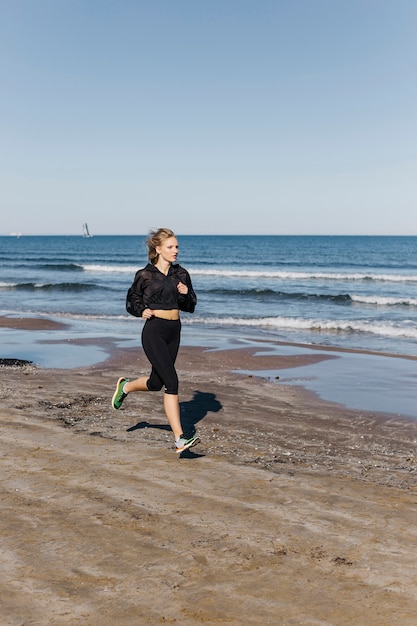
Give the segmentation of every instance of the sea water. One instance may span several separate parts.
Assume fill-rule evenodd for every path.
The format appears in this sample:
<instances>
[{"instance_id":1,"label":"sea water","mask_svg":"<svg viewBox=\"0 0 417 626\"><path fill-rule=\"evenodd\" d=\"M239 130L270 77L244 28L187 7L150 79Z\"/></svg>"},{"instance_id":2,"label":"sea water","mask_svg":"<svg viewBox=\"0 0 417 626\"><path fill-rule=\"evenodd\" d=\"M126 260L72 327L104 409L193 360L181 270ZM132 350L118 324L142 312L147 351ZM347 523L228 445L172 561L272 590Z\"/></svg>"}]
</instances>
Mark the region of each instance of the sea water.
<instances>
[{"instance_id":1,"label":"sea water","mask_svg":"<svg viewBox=\"0 0 417 626\"><path fill-rule=\"evenodd\" d=\"M279 355L307 353L305 348L279 344L308 344L315 349L319 346L412 356L417 354L417 237L271 236L180 236L180 263L189 270L198 299L195 314L182 313L182 343L215 349L253 346L261 353L266 349ZM67 323L63 330L40 333L1 328L2 357L29 359L44 367L78 367L103 360L107 353L105 341L111 336L114 345L139 346L143 321L129 316L125 309L125 296L136 271L147 264L146 235L129 236L44 236L0 237L0 315L46 317ZM351 353L344 356L339 352L337 358L314 365L279 372L281 383L301 385L332 401L367 410L386 411L413 418L417 417L417 374L414 360ZM274 380L278 371L260 373ZM101 337L101 343L81 340Z\"/></svg>"},{"instance_id":2,"label":"sea water","mask_svg":"<svg viewBox=\"0 0 417 626\"><path fill-rule=\"evenodd\" d=\"M180 251L179 262L189 270L199 301L194 315L182 314L183 326L193 328L197 338L214 331L233 335L402 354L415 355L417 346L417 237L272 236L179 236ZM125 308L125 295L136 271L147 263L145 235L130 236L95 236L91 238L72 236L0 237L0 313L4 315L45 315L64 320L105 321L113 328L120 330L128 318Z\"/></svg>"}]
</instances>

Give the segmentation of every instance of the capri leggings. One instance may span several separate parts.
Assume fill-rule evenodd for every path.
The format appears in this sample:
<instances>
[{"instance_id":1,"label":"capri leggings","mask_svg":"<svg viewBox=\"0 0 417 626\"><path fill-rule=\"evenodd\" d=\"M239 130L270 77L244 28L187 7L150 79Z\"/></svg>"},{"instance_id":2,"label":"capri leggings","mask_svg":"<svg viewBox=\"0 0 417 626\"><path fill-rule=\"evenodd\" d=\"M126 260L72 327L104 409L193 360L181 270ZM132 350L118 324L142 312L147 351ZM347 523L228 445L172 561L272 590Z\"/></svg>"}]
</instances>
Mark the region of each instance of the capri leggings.
<instances>
[{"instance_id":1,"label":"capri leggings","mask_svg":"<svg viewBox=\"0 0 417 626\"><path fill-rule=\"evenodd\" d=\"M146 383L149 391L159 391L164 385L166 394L178 395L178 377L175 368L175 363L179 348L181 328L181 320L167 320L160 318L153 317L145 322L142 332L142 345L146 355L152 366L152 370L149 378Z\"/></svg>"}]
</instances>

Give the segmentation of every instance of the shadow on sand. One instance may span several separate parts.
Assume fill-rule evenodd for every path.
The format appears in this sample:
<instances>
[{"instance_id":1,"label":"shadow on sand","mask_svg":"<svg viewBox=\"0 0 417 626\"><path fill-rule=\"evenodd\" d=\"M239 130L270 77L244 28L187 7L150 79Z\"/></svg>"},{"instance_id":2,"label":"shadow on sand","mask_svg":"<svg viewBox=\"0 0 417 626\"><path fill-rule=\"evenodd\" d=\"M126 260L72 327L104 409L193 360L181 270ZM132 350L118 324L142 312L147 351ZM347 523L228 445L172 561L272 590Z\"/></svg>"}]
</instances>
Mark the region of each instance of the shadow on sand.
<instances>
[{"instance_id":1,"label":"shadow on sand","mask_svg":"<svg viewBox=\"0 0 417 626\"><path fill-rule=\"evenodd\" d=\"M211 393L203 392L196 390L191 401L180 402L180 413L184 434L189 437L195 434L196 430L195 425L202 420L206 416L208 412L217 412L221 410L222 404L216 398L215 394ZM144 428L152 428L171 431L169 424L152 424L146 421L142 421L128 428L126 432L130 432Z\"/></svg>"},{"instance_id":2,"label":"shadow on sand","mask_svg":"<svg viewBox=\"0 0 417 626\"><path fill-rule=\"evenodd\" d=\"M196 390L191 401L180 402L180 414L184 435L189 438L196 433L196 429L195 425L203 419L210 412L219 412L222 408L222 404L216 398L215 394ZM141 421L127 429L127 433L144 428L151 428L169 431L172 430L168 424L152 424L146 421ZM186 450L181 456L195 457L201 455L197 455L190 450Z\"/></svg>"}]
</instances>

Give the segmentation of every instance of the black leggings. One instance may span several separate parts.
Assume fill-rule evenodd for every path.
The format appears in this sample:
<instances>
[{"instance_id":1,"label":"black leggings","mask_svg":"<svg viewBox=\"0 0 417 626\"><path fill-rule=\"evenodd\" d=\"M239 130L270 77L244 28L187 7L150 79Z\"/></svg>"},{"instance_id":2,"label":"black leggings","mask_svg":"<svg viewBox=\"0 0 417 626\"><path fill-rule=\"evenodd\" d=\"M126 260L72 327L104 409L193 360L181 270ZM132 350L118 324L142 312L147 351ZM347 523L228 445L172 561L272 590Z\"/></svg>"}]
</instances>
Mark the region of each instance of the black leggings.
<instances>
[{"instance_id":1,"label":"black leggings","mask_svg":"<svg viewBox=\"0 0 417 626\"><path fill-rule=\"evenodd\" d=\"M153 317L145 322L142 332L142 345L146 355L152 366L151 374L146 384L150 391L159 391L164 385L166 394L178 395L178 377L175 368L175 363L179 348L181 328L181 320L167 320L160 318Z\"/></svg>"}]
</instances>

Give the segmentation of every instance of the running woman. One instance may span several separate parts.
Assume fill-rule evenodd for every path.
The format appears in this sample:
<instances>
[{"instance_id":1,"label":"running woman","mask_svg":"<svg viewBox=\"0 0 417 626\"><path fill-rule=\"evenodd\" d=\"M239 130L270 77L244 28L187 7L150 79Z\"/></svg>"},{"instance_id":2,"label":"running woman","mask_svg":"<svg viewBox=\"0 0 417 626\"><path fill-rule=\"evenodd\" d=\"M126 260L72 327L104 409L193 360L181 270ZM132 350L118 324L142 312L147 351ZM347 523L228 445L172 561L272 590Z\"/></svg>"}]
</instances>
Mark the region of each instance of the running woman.
<instances>
[{"instance_id":1,"label":"running woman","mask_svg":"<svg viewBox=\"0 0 417 626\"><path fill-rule=\"evenodd\" d=\"M179 310L193 313L196 305L197 299L193 289L189 273L176 262L178 251L178 241L171 229L160 228L155 231L151 231L147 240L148 254L149 261L145 268L141 269L136 273L128 305L135 315L146 320L142 332L142 347L152 367L150 375L131 380L123 377L119 378L112 399L112 408L119 409L129 393L140 391L159 391L164 387L164 409L175 439L176 452L180 453L201 441L197 436L186 437L182 431L178 391L178 379L175 363L180 343L181 323Z\"/></svg>"}]
</instances>

